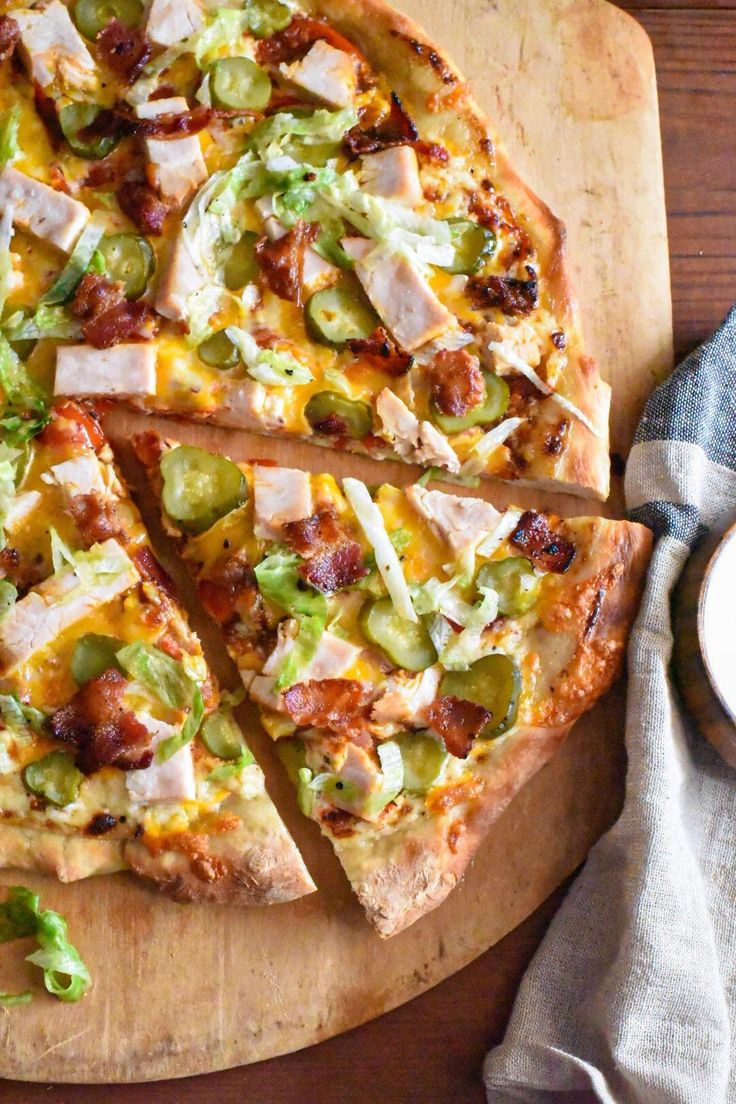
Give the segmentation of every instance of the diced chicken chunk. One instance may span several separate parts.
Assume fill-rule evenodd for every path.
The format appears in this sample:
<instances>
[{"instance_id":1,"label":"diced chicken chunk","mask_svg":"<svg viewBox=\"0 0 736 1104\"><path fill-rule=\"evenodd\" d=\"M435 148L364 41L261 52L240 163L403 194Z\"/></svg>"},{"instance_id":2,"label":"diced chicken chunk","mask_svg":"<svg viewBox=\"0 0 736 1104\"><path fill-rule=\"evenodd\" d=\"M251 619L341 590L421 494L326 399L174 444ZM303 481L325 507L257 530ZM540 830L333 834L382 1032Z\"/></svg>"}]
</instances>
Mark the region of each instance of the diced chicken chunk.
<instances>
[{"instance_id":1,"label":"diced chicken chunk","mask_svg":"<svg viewBox=\"0 0 736 1104\"><path fill-rule=\"evenodd\" d=\"M39 491L28 491L16 495L7 512L3 527L5 531L9 533L18 528L23 522L35 509L42 499Z\"/></svg>"},{"instance_id":2,"label":"diced chicken chunk","mask_svg":"<svg viewBox=\"0 0 736 1104\"><path fill-rule=\"evenodd\" d=\"M382 434L390 443L399 456L422 463L442 466L453 472L459 471L461 462L443 435L428 421L420 421L397 395L388 388L384 388L379 394L376 401L376 409L382 424Z\"/></svg>"},{"instance_id":3,"label":"diced chicken chunk","mask_svg":"<svg viewBox=\"0 0 736 1104\"><path fill-rule=\"evenodd\" d=\"M150 164L151 185L157 188L163 199L182 207L208 176L198 135L168 140L146 139L145 145ZM137 115L143 119L150 119L163 114L180 114L189 110L185 97L171 97L137 105Z\"/></svg>"},{"instance_id":4,"label":"diced chicken chunk","mask_svg":"<svg viewBox=\"0 0 736 1104\"><path fill-rule=\"evenodd\" d=\"M70 252L90 216L88 209L81 203L43 183L7 165L0 173L0 211L12 206L14 224L63 251Z\"/></svg>"},{"instance_id":5,"label":"diced chicken chunk","mask_svg":"<svg viewBox=\"0 0 736 1104\"><path fill-rule=\"evenodd\" d=\"M419 674L413 675L402 672L392 676L386 682L382 696L373 704L371 718L380 724L389 723L419 727L425 727L427 723L426 711L437 695L442 672L439 667L430 667Z\"/></svg>"},{"instance_id":6,"label":"diced chicken chunk","mask_svg":"<svg viewBox=\"0 0 736 1104\"><path fill-rule=\"evenodd\" d=\"M405 145L382 150L363 156L360 177L362 186L367 192L414 208L423 201L423 197L416 154L412 147Z\"/></svg>"},{"instance_id":7,"label":"diced chicken chunk","mask_svg":"<svg viewBox=\"0 0 736 1104\"><path fill-rule=\"evenodd\" d=\"M181 42L200 29L204 20L203 10L199 0L151 0L146 27L146 35L155 44L161 46L171 46Z\"/></svg>"},{"instance_id":8,"label":"diced chicken chunk","mask_svg":"<svg viewBox=\"0 0 736 1104\"><path fill-rule=\"evenodd\" d=\"M286 522L297 521L309 516L312 511L312 497L309 473L300 470L256 465L253 470L255 522L254 533L260 539L277 540L283 537L282 525Z\"/></svg>"},{"instance_id":9,"label":"diced chicken chunk","mask_svg":"<svg viewBox=\"0 0 736 1104\"><path fill-rule=\"evenodd\" d=\"M396 340L406 351L412 351L437 337L447 329L456 325L454 317L442 304L424 278L404 255L384 250L375 253L371 242L366 250L365 239L345 238L341 244L355 261L355 271L374 308Z\"/></svg>"},{"instance_id":10,"label":"diced chicken chunk","mask_svg":"<svg viewBox=\"0 0 736 1104\"><path fill-rule=\"evenodd\" d=\"M361 653L361 649L327 630L320 638L315 655L299 676L299 681L322 680L342 677L357 660ZM279 625L277 643L263 668L263 674L267 676L278 676L293 647L299 624L293 619Z\"/></svg>"},{"instance_id":11,"label":"diced chicken chunk","mask_svg":"<svg viewBox=\"0 0 736 1104\"><path fill-rule=\"evenodd\" d=\"M338 108L349 106L354 100L357 84L357 73L354 59L348 54L330 45L323 40L318 40L301 60L289 65L283 63L279 67L280 73L289 81L316 98L333 107Z\"/></svg>"},{"instance_id":12,"label":"diced chicken chunk","mask_svg":"<svg viewBox=\"0 0 736 1104\"><path fill-rule=\"evenodd\" d=\"M123 548L112 538L97 547L106 560L108 569L90 589L83 588L72 567L65 568L46 579L12 607L0 624L0 669L5 673L28 659L51 642L66 629L130 589L139 580L138 572Z\"/></svg>"},{"instance_id":13,"label":"diced chicken chunk","mask_svg":"<svg viewBox=\"0 0 736 1104\"><path fill-rule=\"evenodd\" d=\"M431 525L441 538L447 541L454 552L458 554L483 539L496 525L501 515L491 504L481 499L455 496L436 490L429 491L414 485L406 489L407 498L412 505Z\"/></svg>"},{"instance_id":14,"label":"diced chicken chunk","mask_svg":"<svg viewBox=\"0 0 736 1104\"><path fill-rule=\"evenodd\" d=\"M323 258L309 245L305 249L302 279L303 289L308 296L334 283L340 276L340 269ZM276 240L286 233L286 229L274 214L273 200L271 196L264 196L257 200L254 205L263 221L264 231L271 240Z\"/></svg>"},{"instance_id":15,"label":"diced chicken chunk","mask_svg":"<svg viewBox=\"0 0 736 1104\"><path fill-rule=\"evenodd\" d=\"M442 433L430 421L423 421L420 426L420 439L416 454L416 458L421 464L442 467L456 474L460 469L460 462L454 450Z\"/></svg>"},{"instance_id":16,"label":"diced chicken chunk","mask_svg":"<svg viewBox=\"0 0 736 1104\"><path fill-rule=\"evenodd\" d=\"M232 381L222 391L222 405L217 414L218 424L261 431L265 429L274 430L282 429L286 425L285 406L285 399L282 395L270 391L260 382L252 380Z\"/></svg>"},{"instance_id":17,"label":"diced chicken chunk","mask_svg":"<svg viewBox=\"0 0 736 1104\"><path fill-rule=\"evenodd\" d=\"M247 687L249 695L253 701L262 706L277 712L283 709L279 694L275 689L276 678L262 675L257 675L249 681ZM250 674L248 671L243 674Z\"/></svg>"},{"instance_id":18,"label":"diced chicken chunk","mask_svg":"<svg viewBox=\"0 0 736 1104\"><path fill-rule=\"evenodd\" d=\"M51 483L56 482L71 497L78 495L86 495L96 492L100 494L109 493L102 467L96 456L91 453L87 453L71 458L50 468L49 472L41 475L45 482Z\"/></svg>"},{"instance_id":19,"label":"diced chicken chunk","mask_svg":"<svg viewBox=\"0 0 736 1104\"><path fill-rule=\"evenodd\" d=\"M154 760L147 769L127 771L125 779L127 789L132 801L146 804L161 801L193 801L196 797L196 787L191 744L186 744L165 761L161 762ZM138 714L137 718L151 734L151 747L155 750L162 741L178 733L178 729L147 714Z\"/></svg>"},{"instance_id":20,"label":"diced chicken chunk","mask_svg":"<svg viewBox=\"0 0 736 1104\"><path fill-rule=\"evenodd\" d=\"M19 26L21 35L21 53L33 81L45 89L58 79L70 89L91 90L95 88L97 79L94 60L71 19L66 5L57 0L53 0L48 6L13 11L12 16Z\"/></svg>"},{"instance_id":21,"label":"diced chicken chunk","mask_svg":"<svg viewBox=\"0 0 736 1104\"><path fill-rule=\"evenodd\" d=\"M164 267L158 286L154 305L157 312L166 318L175 321L185 321L188 316L188 302L191 296L205 285L206 280L195 264L187 248L183 235L180 233L175 240Z\"/></svg>"},{"instance_id":22,"label":"diced chicken chunk","mask_svg":"<svg viewBox=\"0 0 736 1104\"><path fill-rule=\"evenodd\" d=\"M85 345L75 346L60 346L57 350L55 385L54 391L56 395L145 396L156 394L156 350L152 345L141 343L123 343L101 351Z\"/></svg>"}]
</instances>

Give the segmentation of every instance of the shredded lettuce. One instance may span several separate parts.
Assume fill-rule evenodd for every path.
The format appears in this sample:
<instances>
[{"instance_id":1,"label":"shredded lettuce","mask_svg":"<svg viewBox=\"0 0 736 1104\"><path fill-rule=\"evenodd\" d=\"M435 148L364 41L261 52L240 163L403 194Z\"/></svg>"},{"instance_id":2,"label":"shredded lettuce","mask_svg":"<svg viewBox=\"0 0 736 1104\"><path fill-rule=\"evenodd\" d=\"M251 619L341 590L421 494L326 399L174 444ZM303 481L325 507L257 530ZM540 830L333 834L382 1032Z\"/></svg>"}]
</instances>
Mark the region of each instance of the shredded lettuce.
<instances>
[{"instance_id":1,"label":"shredded lettuce","mask_svg":"<svg viewBox=\"0 0 736 1104\"><path fill-rule=\"evenodd\" d=\"M255 573L260 591L263 596L293 616L301 616L323 618L326 625L327 613L327 599L323 593L309 586L305 586L305 582L298 569L302 559L296 554L286 551L274 550L255 567Z\"/></svg>"},{"instance_id":2,"label":"shredded lettuce","mask_svg":"<svg viewBox=\"0 0 736 1104\"><path fill-rule=\"evenodd\" d=\"M10 202L5 208L0 219L0 315L2 314L10 289L13 267L10 246L13 235L13 227L14 207Z\"/></svg>"},{"instance_id":3,"label":"shredded lettuce","mask_svg":"<svg viewBox=\"0 0 736 1104\"><path fill-rule=\"evenodd\" d=\"M279 112L257 124L250 136L250 143L262 159L267 159L294 152L290 145L291 139L298 139L300 147L321 144L332 141L339 142L347 131L358 123L358 112L351 106L335 111L320 109L307 116L298 116L288 112Z\"/></svg>"},{"instance_id":4,"label":"shredded lettuce","mask_svg":"<svg viewBox=\"0 0 736 1104\"><path fill-rule=\"evenodd\" d=\"M353 478L344 478L343 489L368 540L376 554L376 563L398 615L414 623L417 623L417 615L413 607L410 594L397 553L388 535L382 515L377 505L373 501L365 484Z\"/></svg>"},{"instance_id":5,"label":"shredded lettuce","mask_svg":"<svg viewBox=\"0 0 736 1104\"><path fill-rule=\"evenodd\" d=\"M5 729L16 734L24 734L29 728L37 734L43 734L44 730L43 726L45 718L43 712L24 703L14 694L2 694L0 698L0 718Z\"/></svg>"},{"instance_id":6,"label":"shredded lettuce","mask_svg":"<svg viewBox=\"0 0 736 1104\"><path fill-rule=\"evenodd\" d=\"M19 127L21 114L20 106L16 105L0 117L0 169L16 161L21 152L18 140Z\"/></svg>"},{"instance_id":7,"label":"shredded lettuce","mask_svg":"<svg viewBox=\"0 0 736 1104\"><path fill-rule=\"evenodd\" d=\"M17 449L11 447L4 442L0 442L0 549L6 546L5 524L16 496L17 467L21 452Z\"/></svg>"},{"instance_id":8,"label":"shredded lettuce","mask_svg":"<svg viewBox=\"0 0 736 1104\"><path fill-rule=\"evenodd\" d=\"M47 424L49 417L47 398L42 388L31 379L16 353L5 338L0 337L0 387L3 393L3 398L0 410L0 428L3 432L5 443L12 446L22 445L37 433Z\"/></svg>"},{"instance_id":9,"label":"shredded lettuce","mask_svg":"<svg viewBox=\"0 0 736 1104\"><path fill-rule=\"evenodd\" d=\"M0 944L33 935L39 945L39 949L27 956L25 960L43 969L45 987L49 993L66 1002L76 1002L84 996L91 984L90 974L77 949L69 942L66 922L60 914L50 909L41 911L39 896L21 885L9 887L7 899L0 906ZM4 1004L28 1003L29 993L12 995L4 994Z\"/></svg>"},{"instance_id":10,"label":"shredded lettuce","mask_svg":"<svg viewBox=\"0 0 736 1104\"><path fill-rule=\"evenodd\" d=\"M463 631L450 637L439 655L439 662L447 670L466 670L475 661L496 650L493 644L485 642L483 638L486 626L492 622L498 614L498 595L494 589L481 587L480 592L483 596L481 602L473 607L471 615L467 618Z\"/></svg>"},{"instance_id":11,"label":"shredded lettuce","mask_svg":"<svg viewBox=\"0 0 736 1104\"><path fill-rule=\"evenodd\" d=\"M233 8L219 8L208 21L205 27L194 36L194 55L199 69L204 69L219 57L226 56L251 56L252 52L245 37L250 29L251 21L247 12Z\"/></svg>"},{"instance_id":12,"label":"shredded lettuce","mask_svg":"<svg viewBox=\"0 0 736 1104\"><path fill-rule=\"evenodd\" d=\"M300 616L298 630L291 649L282 667L275 684L275 689L280 692L299 681L302 673L313 659L315 655L326 626L326 620L322 615Z\"/></svg>"},{"instance_id":13,"label":"shredded lettuce","mask_svg":"<svg viewBox=\"0 0 736 1104\"><path fill-rule=\"evenodd\" d=\"M223 763L214 768L207 777L207 781L212 782L223 782L233 777L255 762L255 758L249 748L243 744L243 750L237 759L227 763Z\"/></svg>"},{"instance_id":14,"label":"shredded lettuce","mask_svg":"<svg viewBox=\"0 0 736 1104\"><path fill-rule=\"evenodd\" d=\"M9 613L13 607L17 599L17 589L7 578L0 581L0 623Z\"/></svg>"},{"instance_id":15,"label":"shredded lettuce","mask_svg":"<svg viewBox=\"0 0 736 1104\"><path fill-rule=\"evenodd\" d=\"M200 689L185 671L183 665L154 646L136 640L116 653L116 658L124 670L133 678L147 688L163 703L173 709L189 711L180 732L161 742L157 747L156 758L159 762L167 760L178 750L193 739L200 727L204 714L204 703Z\"/></svg>"},{"instance_id":16,"label":"shredded lettuce","mask_svg":"<svg viewBox=\"0 0 736 1104\"><path fill-rule=\"evenodd\" d=\"M60 571L67 566L76 567L76 554L59 535L55 528L51 527L49 531L50 537L52 565L55 573Z\"/></svg>"},{"instance_id":17,"label":"shredded lettuce","mask_svg":"<svg viewBox=\"0 0 736 1104\"><path fill-rule=\"evenodd\" d=\"M37 340L43 338L76 338L82 334L78 321L72 317L64 307L57 305L40 304L33 315L27 315L22 311L17 311L3 323L3 332L6 340L13 341Z\"/></svg>"},{"instance_id":18,"label":"shredded lettuce","mask_svg":"<svg viewBox=\"0 0 736 1104\"><path fill-rule=\"evenodd\" d=\"M231 326L226 328L226 333L237 349L249 375L257 381L267 385L280 387L306 384L314 378L310 370L300 361L289 352L260 348L251 334L239 327Z\"/></svg>"},{"instance_id":19,"label":"shredded lettuce","mask_svg":"<svg viewBox=\"0 0 736 1104\"><path fill-rule=\"evenodd\" d=\"M57 306L70 300L82 278L89 269L103 233L102 227L93 219L87 225L80 235L64 268L51 286L40 298L38 306Z\"/></svg>"}]
</instances>

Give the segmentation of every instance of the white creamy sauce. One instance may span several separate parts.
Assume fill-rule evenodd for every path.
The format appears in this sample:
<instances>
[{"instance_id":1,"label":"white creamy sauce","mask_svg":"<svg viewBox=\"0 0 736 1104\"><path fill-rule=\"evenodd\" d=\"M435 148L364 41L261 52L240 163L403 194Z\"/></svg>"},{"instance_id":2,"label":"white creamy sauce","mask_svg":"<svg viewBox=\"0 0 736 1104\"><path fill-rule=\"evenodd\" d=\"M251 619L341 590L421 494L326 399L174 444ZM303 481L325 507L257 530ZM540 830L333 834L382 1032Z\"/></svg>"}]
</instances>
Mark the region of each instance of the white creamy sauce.
<instances>
[{"instance_id":1,"label":"white creamy sauce","mask_svg":"<svg viewBox=\"0 0 736 1104\"><path fill-rule=\"evenodd\" d=\"M734 719L736 719L736 642L734 638L734 622L736 618L736 531L722 547L712 566L710 575L701 602L701 644L705 653L706 663L714 687Z\"/></svg>"}]
</instances>

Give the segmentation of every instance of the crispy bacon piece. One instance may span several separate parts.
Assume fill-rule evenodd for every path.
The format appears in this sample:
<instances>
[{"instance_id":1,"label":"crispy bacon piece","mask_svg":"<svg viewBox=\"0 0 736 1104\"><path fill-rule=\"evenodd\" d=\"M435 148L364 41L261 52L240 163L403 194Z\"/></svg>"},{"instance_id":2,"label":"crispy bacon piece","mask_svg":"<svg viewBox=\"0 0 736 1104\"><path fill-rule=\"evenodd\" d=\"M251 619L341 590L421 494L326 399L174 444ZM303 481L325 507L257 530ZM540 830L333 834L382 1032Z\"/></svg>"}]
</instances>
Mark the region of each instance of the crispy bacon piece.
<instances>
[{"instance_id":1,"label":"crispy bacon piece","mask_svg":"<svg viewBox=\"0 0 736 1104\"><path fill-rule=\"evenodd\" d=\"M227 624L237 613L245 625L254 632L260 631L265 625L263 605L254 571L243 551L218 560L210 569L209 577L198 582L198 595L208 613L221 624Z\"/></svg>"},{"instance_id":2,"label":"crispy bacon piece","mask_svg":"<svg viewBox=\"0 0 736 1104\"><path fill-rule=\"evenodd\" d=\"M366 361L373 367L385 372L390 375L396 377L403 375L408 372L413 363L413 356L401 348L383 327L378 326L368 338L355 339L347 341L347 346L354 355Z\"/></svg>"},{"instance_id":3,"label":"crispy bacon piece","mask_svg":"<svg viewBox=\"0 0 736 1104\"><path fill-rule=\"evenodd\" d=\"M320 814L320 822L327 827L332 835L336 838L345 838L354 834L357 821L355 816L345 810L332 807L323 810Z\"/></svg>"},{"instance_id":4,"label":"crispy bacon piece","mask_svg":"<svg viewBox=\"0 0 736 1104\"><path fill-rule=\"evenodd\" d=\"M299 567L300 574L313 586L324 593L329 594L355 583L368 574L360 544L351 537L340 524L333 508L325 508L305 519L284 523L283 528L285 538L290 547L306 558L306 562Z\"/></svg>"},{"instance_id":5,"label":"crispy bacon piece","mask_svg":"<svg viewBox=\"0 0 736 1104\"><path fill-rule=\"evenodd\" d=\"M36 111L44 126L51 145L54 150L58 150L65 140L60 124L55 100L46 94L39 84L34 83L34 102Z\"/></svg>"},{"instance_id":6,"label":"crispy bacon piece","mask_svg":"<svg viewBox=\"0 0 736 1104\"><path fill-rule=\"evenodd\" d=\"M84 830L88 835L97 836L103 835L112 830L117 825L117 818L108 812L105 812L94 815Z\"/></svg>"},{"instance_id":7,"label":"crispy bacon piece","mask_svg":"<svg viewBox=\"0 0 736 1104\"><path fill-rule=\"evenodd\" d=\"M87 547L114 537L124 542L128 538L122 526L116 501L93 490L90 494L75 495L69 502L69 510L80 533L81 538Z\"/></svg>"},{"instance_id":8,"label":"crispy bacon piece","mask_svg":"<svg viewBox=\"0 0 736 1104\"><path fill-rule=\"evenodd\" d=\"M134 436L134 446L137 457L146 468L155 472L166 449L160 437L154 431L145 431Z\"/></svg>"},{"instance_id":9,"label":"crispy bacon piece","mask_svg":"<svg viewBox=\"0 0 736 1104\"><path fill-rule=\"evenodd\" d=\"M426 714L429 724L443 739L449 753L460 758L466 758L476 738L491 718L492 714L480 704L448 695L440 695L427 709Z\"/></svg>"},{"instance_id":10,"label":"crispy bacon piece","mask_svg":"<svg viewBox=\"0 0 736 1104\"><path fill-rule=\"evenodd\" d=\"M48 717L45 725L53 738L74 745L79 749L76 761L78 768L89 775L107 764L126 770L143 769L151 764L153 757L148 730L136 718L133 713L123 708L123 698L128 680L117 670L109 669L80 688L71 700Z\"/></svg>"},{"instance_id":11,"label":"crispy bacon piece","mask_svg":"<svg viewBox=\"0 0 736 1104\"><path fill-rule=\"evenodd\" d=\"M69 400L58 403L53 410L51 420L44 428L39 438L40 442L53 448L60 445L71 444L81 445L98 451L104 443L104 437L98 422L91 412L76 402Z\"/></svg>"},{"instance_id":12,"label":"crispy bacon piece","mask_svg":"<svg viewBox=\"0 0 736 1104\"><path fill-rule=\"evenodd\" d=\"M129 180L122 183L117 192L117 197L119 205L124 214L131 220L142 234L158 236L162 233L168 209L166 205L159 199L154 189L147 184Z\"/></svg>"},{"instance_id":13,"label":"crispy bacon piece","mask_svg":"<svg viewBox=\"0 0 736 1104\"><path fill-rule=\"evenodd\" d=\"M316 41L322 39L335 48L350 54L360 61L361 65L367 67L367 62L355 45L328 24L308 17L296 16L285 29L269 37L259 41L256 53L259 64L273 67L283 62L289 62L302 58Z\"/></svg>"},{"instance_id":14,"label":"crispy bacon piece","mask_svg":"<svg viewBox=\"0 0 736 1104\"><path fill-rule=\"evenodd\" d=\"M142 28L129 28L118 19L114 19L97 34L96 44L103 59L116 75L129 84L136 80L152 55L152 45L146 37Z\"/></svg>"},{"instance_id":15,"label":"crispy bacon piece","mask_svg":"<svg viewBox=\"0 0 736 1104\"><path fill-rule=\"evenodd\" d=\"M561 574L567 571L575 557L576 551L573 543L550 529L548 516L529 509L523 514L509 539L511 543L521 550L534 564L542 570Z\"/></svg>"},{"instance_id":16,"label":"crispy bacon piece","mask_svg":"<svg viewBox=\"0 0 736 1104\"><path fill-rule=\"evenodd\" d=\"M153 313L150 307L141 301L131 301L125 298L119 285L113 284L100 275L89 273L80 282L71 305L72 314L81 321L82 334L87 341L98 349L108 348L140 332L143 325L153 319Z\"/></svg>"},{"instance_id":17,"label":"crispy bacon piece","mask_svg":"<svg viewBox=\"0 0 736 1104\"><path fill-rule=\"evenodd\" d=\"M144 545L136 549L131 558L143 577L152 581L170 598L174 599L176 595L175 587L173 581L166 570L160 564L153 554L150 548Z\"/></svg>"},{"instance_id":18,"label":"crispy bacon piece","mask_svg":"<svg viewBox=\"0 0 736 1104\"><path fill-rule=\"evenodd\" d=\"M11 58L20 40L20 29L16 21L11 16L4 15L0 17L0 62L3 62Z\"/></svg>"},{"instance_id":19,"label":"crispy bacon piece","mask_svg":"<svg viewBox=\"0 0 736 1104\"><path fill-rule=\"evenodd\" d=\"M368 718L371 690L358 680L334 679L312 680L290 686L282 695L284 707L296 724L301 727L312 726L325 729L350 737L352 733L361 733Z\"/></svg>"},{"instance_id":20,"label":"crispy bacon piece","mask_svg":"<svg viewBox=\"0 0 736 1104\"><path fill-rule=\"evenodd\" d=\"M442 350L435 355L429 367L429 374L432 396L437 407L442 413L452 416L463 416L471 409L484 401L486 393L485 381L477 357L471 355L464 349Z\"/></svg>"},{"instance_id":21,"label":"crispy bacon piece","mask_svg":"<svg viewBox=\"0 0 736 1104\"><path fill-rule=\"evenodd\" d=\"M479 309L500 308L505 314L517 316L528 314L538 306L538 280L534 278L525 281L509 277L491 276L475 276L470 278L466 286L466 293L475 307Z\"/></svg>"},{"instance_id":22,"label":"crispy bacon piece","mask_svg":"<svg viewBox=\"0 0 736 1104\"><path fill-rule=\"evenodd\" d=\"M304 258L307 245L315 240L319 233L319 226L300 220L284 236L272 241L267 237L260 238L256 245L255 252L263 275L270 288L278 297L302 305Z\"/></svg>"},{"instance_id":23,"label":"crispy bacon piece","mask_svg":"<svg viewBox=\"0 0 736 1104\"><path fill-rule=\"evenodd\" d=\"M392 92L390 109L384 118L377 125L364 129L357 125L347 132L343 141L349 155L354 158L385 149L417 142L419 137L417 127L405 109L396 93Z\"/></svg>"},{"instance_id":24,"label":"crispy bacon piece","mask_svg":"<svg viewBox=\"0 0 736 1104\"><path fill-rule=\"evenodd\" d=\"M43 559L37 563L34 555L22 555L17 548L6 546L0 553L0 578L5 579L12 583L21 594L25 593L28 589L42 581L46 573L44 569Z\"/></svg>"},{"instance_id":25,"label":"crispy bacon piece","mask_svg":"<svg viewBox=\"0 0 736 1104\"><path fill-rule=\"evenodd\" d=\"M177 113L165 113L149 119L140 119L130 113L128 109L120 106L99 111L91 123L79 131L79 137L84 141L92 141L103 138L121 138L132 135L163 140L179 138L200 132L211 120L214 113L212 109L199 104L194 110Z\"/></svg>"}]
</instances>

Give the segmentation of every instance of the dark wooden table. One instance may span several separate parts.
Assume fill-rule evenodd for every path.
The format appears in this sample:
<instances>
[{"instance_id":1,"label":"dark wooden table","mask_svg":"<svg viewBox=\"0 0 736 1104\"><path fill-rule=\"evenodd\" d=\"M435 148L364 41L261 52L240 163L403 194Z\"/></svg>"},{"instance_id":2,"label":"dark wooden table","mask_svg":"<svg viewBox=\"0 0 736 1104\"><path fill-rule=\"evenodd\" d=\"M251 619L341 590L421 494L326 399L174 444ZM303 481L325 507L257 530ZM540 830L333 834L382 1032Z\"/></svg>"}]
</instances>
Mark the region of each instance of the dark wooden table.
<instances>
[{"instance_id":1,"label":"dark wooden table","mask_svg":"<svg viewBox=\"0 0 736 1104\"><path fill-rule=\"evenodd\" d=\"M302 1104L316 1100L321 1104L475 1104L484 1100L480 1077L483 1057L489 1046L502 1038L521 976L565 893L560 889L522 925L474 963L423 996L372 1023L333 1040L288 1056L219 1074L140 1086L49 1086L4 1082L0 1087L2 1104L150 1104ZM675 349L678 359L708 335L736 299L736 0L650 0L646 3L623 3L645 27L653 42L658 72L672 272Z\"/></svg>"}]
</instances>

